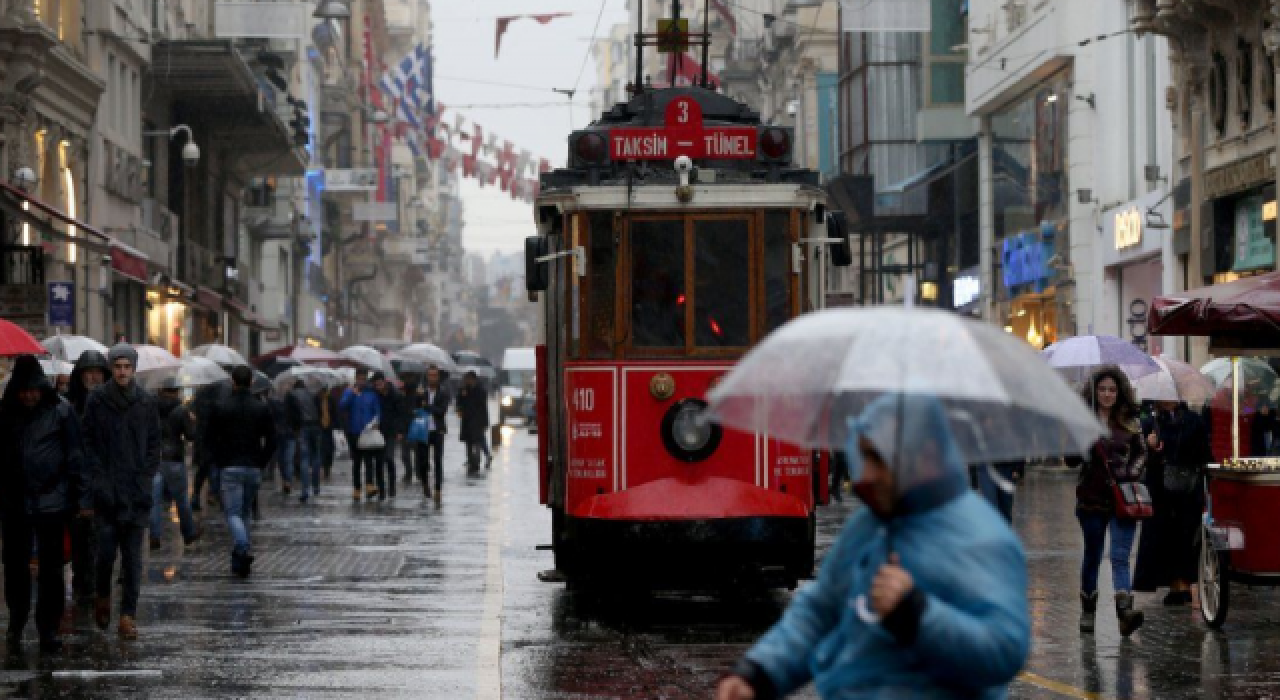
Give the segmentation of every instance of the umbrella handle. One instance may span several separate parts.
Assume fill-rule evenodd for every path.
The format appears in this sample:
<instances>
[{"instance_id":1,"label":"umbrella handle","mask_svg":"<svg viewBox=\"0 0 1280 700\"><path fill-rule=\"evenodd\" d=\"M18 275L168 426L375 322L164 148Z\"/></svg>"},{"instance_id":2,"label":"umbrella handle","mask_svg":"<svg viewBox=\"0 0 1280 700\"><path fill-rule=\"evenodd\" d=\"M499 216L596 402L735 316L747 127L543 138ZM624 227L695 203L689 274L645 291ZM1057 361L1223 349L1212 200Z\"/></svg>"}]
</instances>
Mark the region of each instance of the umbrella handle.
<instances>
[{"instance_id":1,"label":"umbrella handle","mask_svg":"<svg viewBox=\"0 0 1280 700\"><path fill-rule=\"evenodd\" d=\"M854 604L855 611L859 618L865 623L872 626L881 624L881 618L869 608L867 596L864 594L857 597Z\"/></svg>"}]
</instances>

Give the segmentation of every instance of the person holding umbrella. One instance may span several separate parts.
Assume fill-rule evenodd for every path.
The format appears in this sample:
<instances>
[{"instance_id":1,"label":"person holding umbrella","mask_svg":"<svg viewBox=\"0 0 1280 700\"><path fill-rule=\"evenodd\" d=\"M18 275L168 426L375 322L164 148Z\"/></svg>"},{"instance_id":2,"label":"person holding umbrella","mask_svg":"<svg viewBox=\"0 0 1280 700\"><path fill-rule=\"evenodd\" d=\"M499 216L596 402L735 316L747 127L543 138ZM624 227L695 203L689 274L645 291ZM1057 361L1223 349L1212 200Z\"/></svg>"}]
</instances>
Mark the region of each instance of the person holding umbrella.
<instances>
[{"instance_id":1,"label":"person holding umbrella","mask_svg":"<svg viewBox=\"0 0 1280 700\"><path fill-rule=\"evenodd\" d=\"M77 607L84 609L92 607L94 600L97 541L93 518L75 518L70 524L72 585ZM79 420L83 421L88 397L90 393L105 383L110 373L110 367L104 354L92 349L86 349L80 354L73 368L68 396Z\"/></svg>"},{"instance_id":2,"label":"person holding umbrella","mask_svg":"<svg viewBox=\"0 0 1280 700\"><path fill-rule=\"evenodd\" d=\"M828 553L816 582L798 592L781 620L741 659L717 688L716 700L747 700L782 697L812 681L823 697L835 697L855 688L868 697L1003 697L1005 688L1023 666L1031 647L1025 555L1009 525L970 488L967 466L949 428L942 404L932 396L887 394L871 403L854 424L845 452L855 481L854 493L867 506L855 512Z\"/></svg>"},{"instance_id":3,"label":"person holding umbrella","mask_svg":"<svg viewBox=\"0 0 1280 700\"><path fill-rule=\"evenodd\" d=\"M1117 618L1121 634L1126 637L1142 626L1145 617L1141 611L1135 611L1131 589L1130 556L1137 529L1137 520L1119 515L1116 492L1121 484L1134 484L1142 480L1147 454L1141 426L1138 421L1138 405L1128 378L1119 368L1105 367L1093 373L1084 390L1084 399L1109 431L1093 447L1085 458L1068 458L1067 464L1081 469L1076 492L1076 515L1084 538L1085 548L1081 569L1081 607L1080 630L1087 633L1094 632L1096 608L1099 596L1097 583L1106 537L1111 534L1110 555Z\"/></svg>"}]
</instances>

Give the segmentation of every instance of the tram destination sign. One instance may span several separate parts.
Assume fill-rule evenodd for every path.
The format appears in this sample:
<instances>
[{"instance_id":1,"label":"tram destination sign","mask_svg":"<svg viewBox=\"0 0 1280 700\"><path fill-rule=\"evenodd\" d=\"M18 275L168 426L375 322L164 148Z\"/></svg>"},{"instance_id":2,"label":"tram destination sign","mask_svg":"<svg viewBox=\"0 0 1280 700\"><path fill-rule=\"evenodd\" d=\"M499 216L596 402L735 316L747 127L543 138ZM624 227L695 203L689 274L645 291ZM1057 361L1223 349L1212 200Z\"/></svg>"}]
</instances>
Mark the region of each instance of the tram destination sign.
<instances>
[{"instance_id":1,"label":"tram destination sign","mask_svg":"<svg viewBox=\"0 0 1280 700\"><path fill-rule=\"evenodd\" d=\"M670 102L666 109L664 126L615 128L610 131L609 139L611 160L616 161L657 160L674 160L682 155L695 160L704 159L728 160L733 159L753 159L757 158L758 132L754 127L720 126L704 126L700 104L691 99L681 98Z\"/></svg>"}]
</instances>

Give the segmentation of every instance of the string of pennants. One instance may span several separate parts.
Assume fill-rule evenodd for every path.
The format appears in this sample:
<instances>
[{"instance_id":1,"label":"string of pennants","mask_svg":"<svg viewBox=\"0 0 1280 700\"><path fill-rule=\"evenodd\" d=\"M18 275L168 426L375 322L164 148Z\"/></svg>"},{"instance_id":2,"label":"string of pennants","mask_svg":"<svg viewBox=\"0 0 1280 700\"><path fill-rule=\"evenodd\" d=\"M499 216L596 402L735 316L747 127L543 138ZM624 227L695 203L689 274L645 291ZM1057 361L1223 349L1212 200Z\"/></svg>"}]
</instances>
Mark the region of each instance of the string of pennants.
<instances>
[{"instance_id":1,"label":"string of pennants","mask_svg":"<svg viewBox=\"0 0 1280 700\"><path fill-rule=\"evenodd\" d=\"M533 202L539 192L537 174L551 170L550 162L514 145L461 114L449 112L447 106L435 99L433 85L433 58L430 50L420 43L409 54L385 72L377 85L393 109L392 131L394 136L404 141L418 160L439 162L448 172L475 179L481 186L496 186L514 199Z\"/></svg>"}]
</instances>

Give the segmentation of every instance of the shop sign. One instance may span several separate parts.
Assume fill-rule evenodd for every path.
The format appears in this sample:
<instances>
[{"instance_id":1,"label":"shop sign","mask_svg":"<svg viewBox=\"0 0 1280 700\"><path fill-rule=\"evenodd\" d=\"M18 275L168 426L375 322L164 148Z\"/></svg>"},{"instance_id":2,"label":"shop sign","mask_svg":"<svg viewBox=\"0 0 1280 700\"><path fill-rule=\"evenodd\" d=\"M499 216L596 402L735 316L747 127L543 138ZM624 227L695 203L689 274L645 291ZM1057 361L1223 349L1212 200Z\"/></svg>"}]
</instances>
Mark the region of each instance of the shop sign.
<instances>
[{"instance_id":1,"label":"shop sign","mask_svg":"<svg viewBox=\"0 0 1280 700\"><path fill-rule=\"evenodd\" d=\"M1042 286L1049 276L1047 261L1051 254L1050 247L1038 232L1025 232L1005 239L1002 245L1002 282L1007 289L1027 285Z\"/></svg>"},{"instance_id":2,"label":"shop sign","mask_svg":"<svg viewBox=\"0 0 1280 700\"><path fill-rule=\"evenodd\" d=\"M148 279L147 270L147 263L145 258L131 253L122 247L113 246L110 249L110 259L112 268L120 274L135 281L146 284Z\"/></svg>"},{"instance_id":3,"label":"shop sign","mask_svg":"<svg viewBox=\"0 0 1280 700\"><path fill-rule=\"evenodd\" d=\"M953 282L953 304L955 308L963 307L977 300L981 295L981 282L979 277L975 276L959 276Z\"/></svg>"},{"instance_id":4,"label":"shop sign","mask_svg":"<svg viewBox=\"0 0 1280 700\"><path fill-rule=\"evenodd\" d=\"M1268 151L1237 162L1217 168L1206 173L1204 177L1205 199L1214 199L1218 197L1247 189L1262 182L1275 179L1275 169L1272 163L1274 152Z\"/></svg>"},{"instance_id":5,"label":"shop sign","mask_svg":"<svg viewBox=\"0 0 1280 700\"><path fill-rule=\"evenodd\" d=\"M1273 267L1275 263L1275 244L1266 234L1261 197L1250 197L1242 200L1236 205L1234 233L1235 239L1232 270L1236 272Z\"/></svg>"},{"instance_id":6,"label":"shop sign","mask_svg":"<svg viewBox=\"0 0 1280 700\"><path fill-rule=\"evenodd\" d=\"M326 190L333 192L371 192L377 190L378 174L376 168L359 168L357 169L326 169L324 173Z\"/></svg>"},{"instance_id":7,"label":"shop sign","mask_svg":"<svg viewBox=\"0 0 1280 700\"><path fill-rule=\"evenodd\" d=\"M48 324L53 327L70 328L74 326L74 311L75 297L73 284L63 281L48 283Z\"/></svg>"},{"instance_id":8,"label":"shop sign","mask_svg":"<svg viewBox=\"0 0 1280 700\"><path fill-rule=\"evenodd\" d=\"M1137 207L1116 213L1114 222L1115 230L1115 250L1121 250L1141 244L1142 238L1143 216Z\"/></svg>"}]
</instances>

